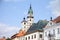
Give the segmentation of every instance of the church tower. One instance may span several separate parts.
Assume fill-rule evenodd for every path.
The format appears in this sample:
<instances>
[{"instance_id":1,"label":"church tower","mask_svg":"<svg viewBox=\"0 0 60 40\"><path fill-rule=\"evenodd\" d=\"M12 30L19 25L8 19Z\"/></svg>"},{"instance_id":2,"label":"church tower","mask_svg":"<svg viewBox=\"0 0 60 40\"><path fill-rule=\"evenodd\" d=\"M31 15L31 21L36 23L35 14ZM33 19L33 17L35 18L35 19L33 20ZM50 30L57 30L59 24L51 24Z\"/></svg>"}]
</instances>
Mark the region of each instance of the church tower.
<instances>
[{"instance_id":1,"label":"church tower","mask_svg":"<svg viewBox=\"0 0 60 40\"><path fill-rule=\"evenodd\" d=\"M31 5L30 6L30 7L28 11L27 22L29 23L27 23L30 27L32 25L34 17L33 16L33 11Z\"/></svg>"},{"instance_id":2,"label":"church tower","mask_svg":"<svg viewBox=\"0 0 60 40\"><path fill-rule=\"evenodd\" d=\"M21 21L22 26L22 30L26 31L25 32L29 29L33 22L34 17L33 16L33 11L31 5L30 6L30 7L28 11L27 20L27 22L24 17L22 23Z\"/></svg>"},{"instance_id":3,"label":"church tower","mask_svg":"<svg viewBox=\"0 0 60 40\"><path fill-rule=\"evenodd\" d=\"M27 21L26 21L24 17L22 23L21 21L22 26L22 30L26 30Z\"/></svg>"}]
</instances>

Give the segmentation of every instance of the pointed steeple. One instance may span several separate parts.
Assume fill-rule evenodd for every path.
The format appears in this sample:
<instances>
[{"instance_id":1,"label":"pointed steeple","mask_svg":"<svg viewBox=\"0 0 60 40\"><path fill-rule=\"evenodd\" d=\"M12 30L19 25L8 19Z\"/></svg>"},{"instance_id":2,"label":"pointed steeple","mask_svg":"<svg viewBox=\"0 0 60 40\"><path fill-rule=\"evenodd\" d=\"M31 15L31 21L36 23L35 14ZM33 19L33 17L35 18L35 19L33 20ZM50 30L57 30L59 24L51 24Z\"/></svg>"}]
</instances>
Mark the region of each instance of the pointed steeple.
<instances>
[{"instance_id":1,"label":"pointed steeple","mask_svg":"<svg viewBox=\"0 0 60 40\"><path fill-rule=\"evenodd\" d=\"M52 21L52 17L50 17L50 21Z\"/></svg>"},{"instance_id":2,"label":"pointed steeple","mask_svg":"<svg viewBox=\"0 0 60 40\"><path fill-rule=\"evenodd\" d=\"M28 11L28 15L27 18L34 18L33 15L33 11L30 3L30 7Z\"/></svg>"},{"instance_id":3,"label":"pointed steeple","mask_svg":"<svg viewBox=\"0 0 60 40\"><path fill-rule=\"evenodd\" d=\"M30 3L30 10L32 8Z\"/></svg>"},{"instance_id":4,"label":"pointed steeple","mask_svg":"<svg viewBox=\"0 0 60 40\"><path fill-rule=\"evenodd\" d=\"M29 14L33 14L33 11L30 3L30 7L28 13Z\"/></svg>"}]
</instances>

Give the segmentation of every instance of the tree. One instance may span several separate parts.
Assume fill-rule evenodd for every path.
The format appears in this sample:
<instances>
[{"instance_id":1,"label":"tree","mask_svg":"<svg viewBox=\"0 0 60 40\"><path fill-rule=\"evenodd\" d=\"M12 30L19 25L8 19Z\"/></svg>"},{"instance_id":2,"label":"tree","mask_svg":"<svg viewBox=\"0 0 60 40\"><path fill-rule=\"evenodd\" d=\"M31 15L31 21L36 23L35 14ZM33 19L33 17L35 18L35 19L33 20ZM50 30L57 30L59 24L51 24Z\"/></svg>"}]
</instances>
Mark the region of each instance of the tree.
<instances>
[{"instance_id":1,"label":"tree","mask_svg":"<svg viewBox=\"0 0 60 40\"><path fill-rule=\"evenodd\" d=\"M12 40L9 38L5 39L8 40Z\"/></svg>"}]
</instances>

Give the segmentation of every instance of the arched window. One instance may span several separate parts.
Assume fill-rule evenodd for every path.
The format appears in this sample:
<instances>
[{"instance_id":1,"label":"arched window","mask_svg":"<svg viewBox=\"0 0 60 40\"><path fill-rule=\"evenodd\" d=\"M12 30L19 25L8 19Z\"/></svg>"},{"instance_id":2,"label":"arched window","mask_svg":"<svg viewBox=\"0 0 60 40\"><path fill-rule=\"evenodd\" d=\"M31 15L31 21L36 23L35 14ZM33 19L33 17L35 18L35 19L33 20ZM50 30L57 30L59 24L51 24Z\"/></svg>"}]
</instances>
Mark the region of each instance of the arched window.
<instances>
[{"instance_id":1,"label":"arched window","mask_svg":"<svg viewBox=\"0 0 60 40\"><path fill-rule=\"evenodd\" d=\"M31 19L30 20L31 22Z\"/></svg>"}]
</instances>

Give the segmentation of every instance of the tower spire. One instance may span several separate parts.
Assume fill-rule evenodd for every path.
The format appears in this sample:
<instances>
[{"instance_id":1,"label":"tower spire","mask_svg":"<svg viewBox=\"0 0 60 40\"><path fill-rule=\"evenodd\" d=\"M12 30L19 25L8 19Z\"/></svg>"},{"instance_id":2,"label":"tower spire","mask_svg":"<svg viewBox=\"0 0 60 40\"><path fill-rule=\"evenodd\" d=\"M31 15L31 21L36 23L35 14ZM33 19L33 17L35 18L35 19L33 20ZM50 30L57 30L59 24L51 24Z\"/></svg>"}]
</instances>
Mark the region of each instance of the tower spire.
<instances>
[{"instance_id":1,"label":"tower spire","mask_svg":"<svg viewBox=\"0 0 60 40\"><path fill-rule=\"evenodd\" d=\"M31 3L30 5L30 10L31 8Z\"/></svg>"},{"instance_id":2,"label":"tower spire","mask_svg":"<svg viewBox=\"0 0 60 40\"><path fill-rule=\"evenodd\" d=\"M50 17L50 21L52 21L52 17Z\"/></svg>"},{"instance_id":3,"label":"tower spire","mask_svg":"<svg viewBox=\"0 0 60 40\"><path fill-rule=\"evenodd\" d=\"M28 25L32 25L34 17L33 16L33 11L31 5L31 3L28 11L27 19Z\"/></svg>"},{"instance_id":4,"label":"tower spire","mask_svg":"<svg viewBox=\"0 0 60 40\"><path fill-rule=\"evenodd\" d=\"M28 14L33 14L33 11L30 3L30 7L28 11Z\"/></svg>"}]
</instances>

